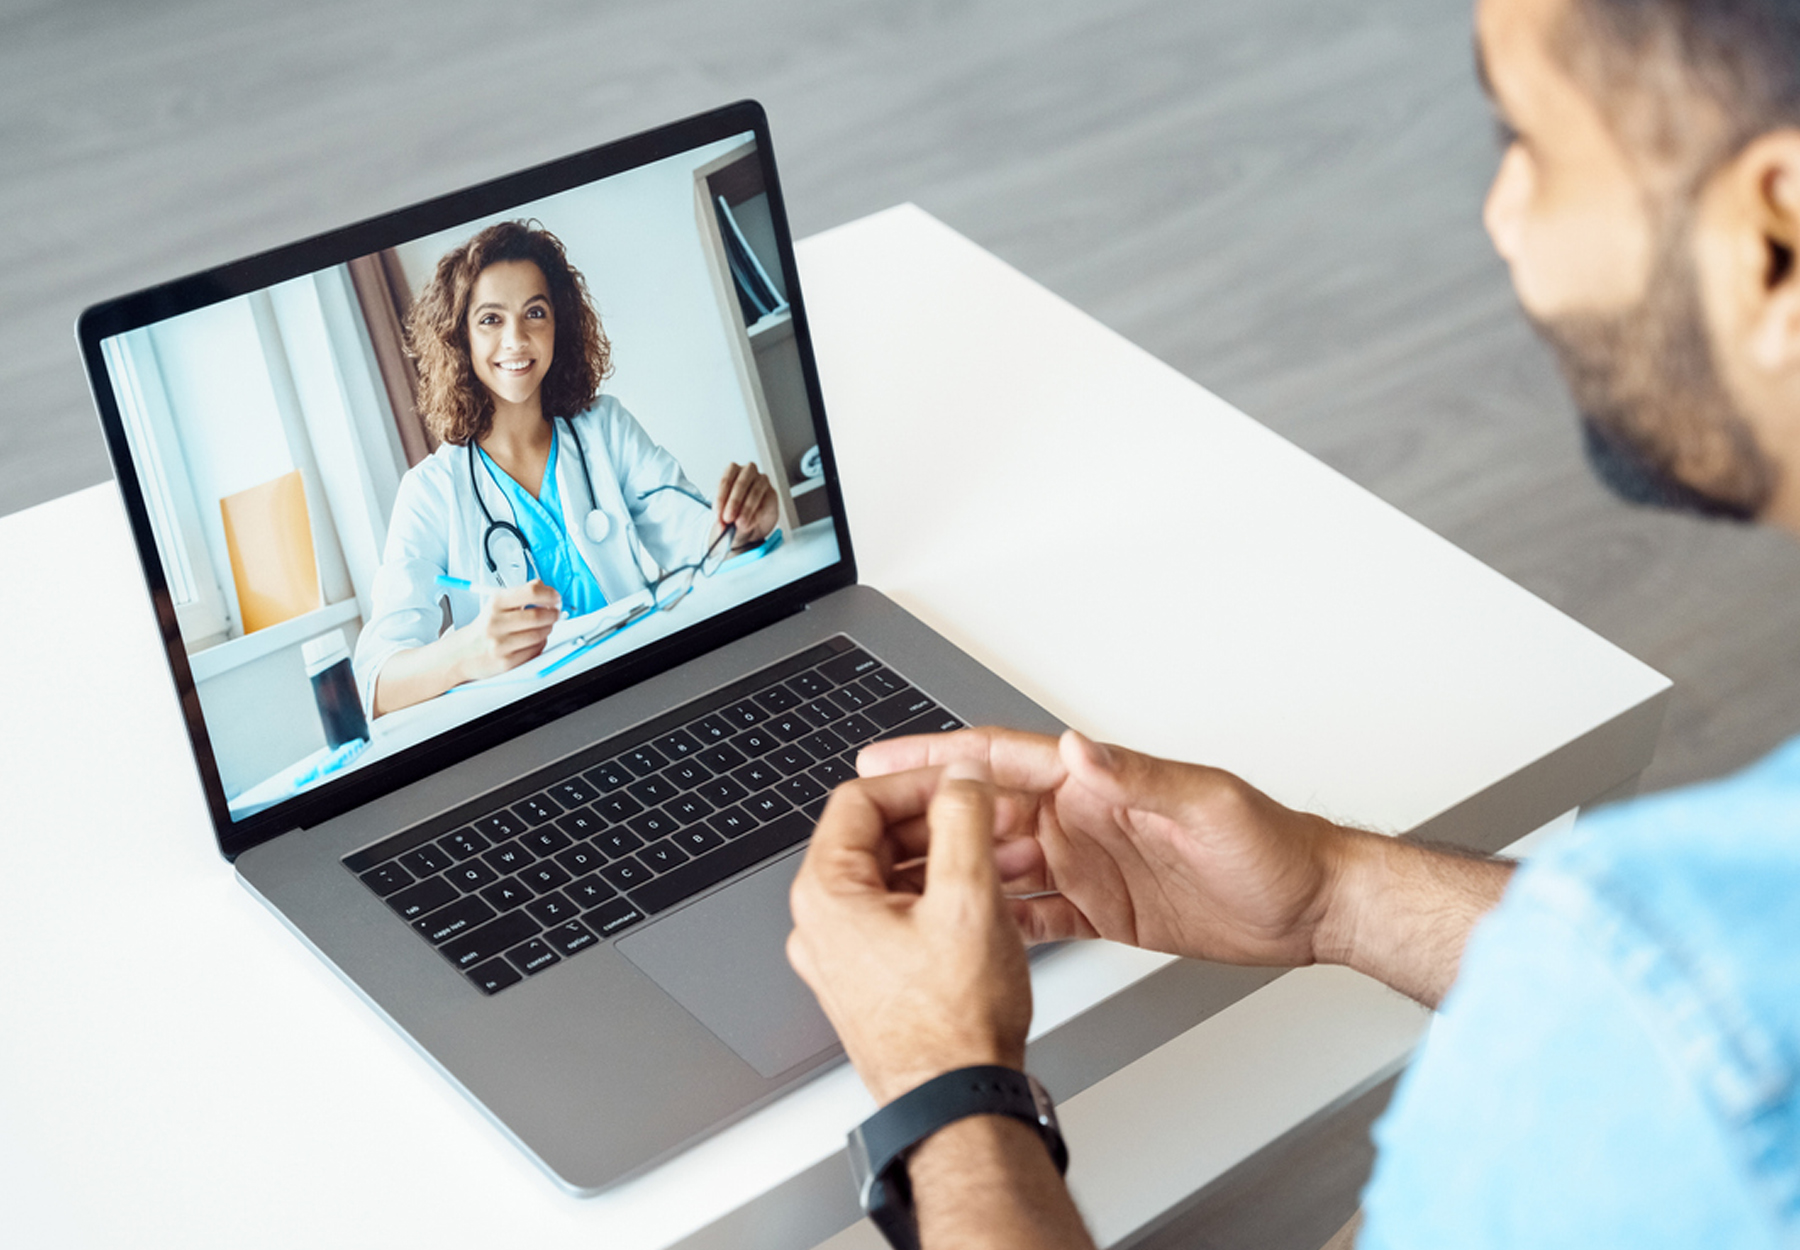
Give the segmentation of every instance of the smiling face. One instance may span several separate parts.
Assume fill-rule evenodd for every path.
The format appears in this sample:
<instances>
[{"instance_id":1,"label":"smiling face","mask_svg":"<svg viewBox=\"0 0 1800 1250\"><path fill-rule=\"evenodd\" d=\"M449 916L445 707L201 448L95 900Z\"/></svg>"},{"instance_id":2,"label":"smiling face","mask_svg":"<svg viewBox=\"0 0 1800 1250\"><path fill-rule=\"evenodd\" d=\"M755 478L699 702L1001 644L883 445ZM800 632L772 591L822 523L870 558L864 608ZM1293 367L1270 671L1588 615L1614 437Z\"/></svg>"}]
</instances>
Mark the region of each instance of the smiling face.
<instances>
[{"instance_id":1,"label":"smiling face","mask_svg":"<svg viewBox=\"0 0 1800 1250\"><path fill-rule=\"evenodd\" d=\"M476 377L493 396L496 410L529 406L539 400L539 392L553 362L557 318L548 283L540 267L531 261L501 261L484 268L472 285L467 323L470 362Z\"/></svg>"},{"instance_id":2,"label":"smiling face","mask_svg":"<svg viewBox=\"0 0 1800 1250\"><path fill-rule=\"evenodd\" d=\"M1695 184L1694 160L1716 133L1719 119L1705 99L1682 97L1682 110L1648 108L1643 87L1609 72L1595 34L1571 23L1573 0L1481 0L1477 15L1477 46L1482 78L1497 113L1504 152L1483 213L1488 232L1509 269L1526 316L1555 351L1582 414L1590 459L1601 480L1627 500L1746 520L1767 510L1780 475L1724 378L1706 288L1727 279L1699 245L1718 216ZM1587 85L1606 82L1615 108L1603 113ZM1666 49L1648 49L1642 57L1673 55ZM1619 123L1620 116L1657 121Z\"/></svg>"}]
</instances>

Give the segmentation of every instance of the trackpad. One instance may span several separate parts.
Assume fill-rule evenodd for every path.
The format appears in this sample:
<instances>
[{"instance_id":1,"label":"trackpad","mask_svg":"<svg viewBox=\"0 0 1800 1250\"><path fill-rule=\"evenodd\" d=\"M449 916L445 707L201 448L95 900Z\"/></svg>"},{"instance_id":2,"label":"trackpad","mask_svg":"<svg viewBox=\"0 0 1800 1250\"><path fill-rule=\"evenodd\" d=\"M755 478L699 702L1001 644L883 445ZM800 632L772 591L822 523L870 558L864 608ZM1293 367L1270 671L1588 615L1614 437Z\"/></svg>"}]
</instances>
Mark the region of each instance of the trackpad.
<instances>
[{"instance_id":1,"label":"trackpad","mask_svg":"<svg viewBox=\"0 0 1800 1250\"><path fill-rule=\"evenodd\" d=\"M621 952L765 1078L772 1078L837 1043L836 1035L813 995L786 961L785 942L792 927L787 895L804 856L795 853L663 921L615 943Z\"/></svg>"}]
</instances>

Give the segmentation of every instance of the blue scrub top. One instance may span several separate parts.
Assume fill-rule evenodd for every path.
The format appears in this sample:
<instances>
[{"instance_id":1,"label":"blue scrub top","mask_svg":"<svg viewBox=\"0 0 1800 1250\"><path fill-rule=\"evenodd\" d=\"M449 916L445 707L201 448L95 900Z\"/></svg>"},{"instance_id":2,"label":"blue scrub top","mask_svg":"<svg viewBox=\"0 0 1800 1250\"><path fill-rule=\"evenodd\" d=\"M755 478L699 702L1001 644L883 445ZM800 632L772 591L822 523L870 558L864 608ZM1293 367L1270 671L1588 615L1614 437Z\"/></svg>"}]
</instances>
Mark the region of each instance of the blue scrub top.
<instances>
[{"instance_id":1,"label":"blue scrub top","mask_svg":"<svg viewBox=\"0 0 1800 1250\"><path fill-rule=\"evenodd\" d=\"M558 436L553 426L553 439L539 496L535 498L502 469L482 449L476 449L511 504L516 522L530 546L530 557L539 579L554 588L561 596L564 610L573 615L582 615L603 608L608 602L594 574L572 543L565 525L557 484Z\"/></svg>"}]
</instances>

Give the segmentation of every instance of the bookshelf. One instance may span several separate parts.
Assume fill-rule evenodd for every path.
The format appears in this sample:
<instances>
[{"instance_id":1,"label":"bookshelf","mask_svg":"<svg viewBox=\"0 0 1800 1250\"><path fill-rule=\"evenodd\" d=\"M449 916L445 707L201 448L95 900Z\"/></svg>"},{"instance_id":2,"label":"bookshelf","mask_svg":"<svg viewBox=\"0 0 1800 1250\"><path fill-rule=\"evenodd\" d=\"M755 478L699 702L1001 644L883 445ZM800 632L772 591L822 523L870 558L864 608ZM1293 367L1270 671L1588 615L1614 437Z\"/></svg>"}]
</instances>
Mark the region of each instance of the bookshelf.
<instances>
[{"instance_id":1,"label":"bookshelf","mask_svg":"<svg viewBox=\"0 0 1800 1250\"><path fill-rule=\"evenodd\" d=\"M770 210L753 142L745 143L695 170L695 209L739 381L751 413L758 458L776 489L782 527L790 531L828 514L829 505L822 478L806 478L801 462L816 440Z\"/></svg>"}]
</instances>

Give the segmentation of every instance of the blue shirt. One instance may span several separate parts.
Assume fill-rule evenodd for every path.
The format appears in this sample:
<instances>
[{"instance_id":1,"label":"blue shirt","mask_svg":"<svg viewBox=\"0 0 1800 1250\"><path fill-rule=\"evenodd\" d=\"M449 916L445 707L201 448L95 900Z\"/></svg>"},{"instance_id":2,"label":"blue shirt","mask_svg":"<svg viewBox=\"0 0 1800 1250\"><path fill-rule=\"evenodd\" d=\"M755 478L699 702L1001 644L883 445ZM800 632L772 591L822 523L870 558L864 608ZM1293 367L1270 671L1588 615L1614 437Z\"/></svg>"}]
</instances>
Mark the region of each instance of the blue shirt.
<instances>
[{"instance_id":1,"label":"blue shirt","mask_svg":"<svg viewBox=\"0 0 1800 1250\"><path fill-rule=\"evenodd\" d=\"M517 525L529 544L531 561L539 579L558 591L565 611L572 615L582 615L606 606L607 600L595 576L569 538L561 506L556 475L559 440L553 425L553 438L538 497L533 497L482 450L477 449L511 505Z\"/></svg>"},{"instance_id":2,"label":"blue shirt","mask_svg":"<svg viewBox=\"0 0 1800 1250\"><path fill-rule=\"evenodd\" d=\"M1604 808L1520 870L1499 907L1472 934L1457 981L1375 1134L1380 1154L1367 1190L1360 1247L1800 1247L1800 739L1733 777Z\"/></svg>"}]
</instances>

